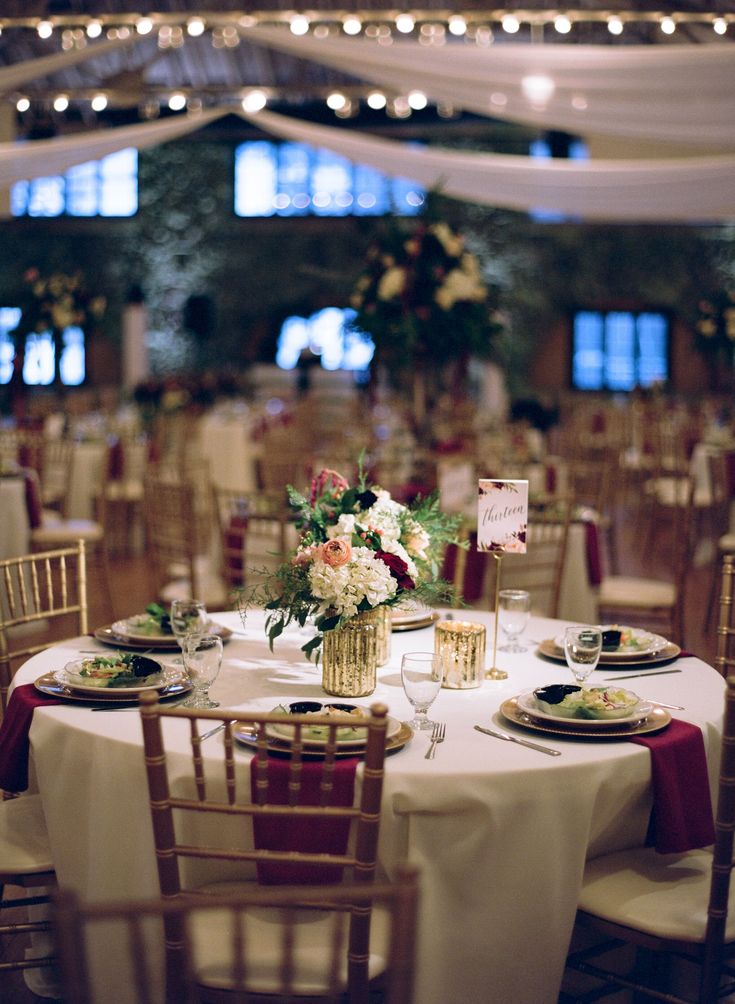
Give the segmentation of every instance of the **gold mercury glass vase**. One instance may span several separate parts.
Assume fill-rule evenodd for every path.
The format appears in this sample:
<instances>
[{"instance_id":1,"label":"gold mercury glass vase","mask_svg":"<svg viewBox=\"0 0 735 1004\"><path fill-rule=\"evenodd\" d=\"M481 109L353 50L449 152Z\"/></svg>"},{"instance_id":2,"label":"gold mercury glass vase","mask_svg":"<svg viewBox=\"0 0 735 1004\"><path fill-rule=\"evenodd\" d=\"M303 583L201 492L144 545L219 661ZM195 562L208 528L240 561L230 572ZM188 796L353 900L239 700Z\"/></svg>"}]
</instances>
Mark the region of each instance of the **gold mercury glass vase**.
<instances>
[{"instance_id":1,"label":"gold mercury glass vase","mask_svg":"<svg viewBox=\"0 0 735 1004\"><path fill-rule=\"evenodd\" d=\"M378 622L377 645L377 666L381 667L387 664L390 658L391 650L391 643L392 621L391 609L387 606L381 606L377 608L380 615Z\"/></svg>"},{"instance_id":2,"label":"gold mercury glass vase","mask_svg":"<svg viewBox=\"0 0 735 1004\"><path fill-rule=\"evenodd\" d=\"M322 686L326 693L334 696L361 697L373 693L376 685L376 680L379 622L382 617L381 609L377 608L356 615L341 627L324 632L322 647Z\"/></svg>"}]
</instances>

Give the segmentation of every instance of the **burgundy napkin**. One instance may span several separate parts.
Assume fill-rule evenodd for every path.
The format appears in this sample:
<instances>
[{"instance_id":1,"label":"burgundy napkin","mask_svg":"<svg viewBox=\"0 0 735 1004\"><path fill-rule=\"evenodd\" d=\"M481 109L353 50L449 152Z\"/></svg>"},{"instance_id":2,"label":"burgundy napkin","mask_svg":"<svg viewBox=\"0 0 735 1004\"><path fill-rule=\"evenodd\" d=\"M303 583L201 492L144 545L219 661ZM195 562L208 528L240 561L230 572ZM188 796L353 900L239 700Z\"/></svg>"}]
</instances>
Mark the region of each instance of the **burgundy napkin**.
<instances>
[{"instance_id":1,"label":"burgundy napkin","mask_svg":"<svg viewBox=\"0 0 735 1004\"><path fill-rule=\"evenodd\" d=\"M40 482L38 474L36 470L30 467L22 468L22 475L24 479L25 491L25 500L30 528L33 529L40 527L42 522L42 508Z\"/></svg>"},{"instance_id":2,"label":"burgundy napkin","mask_svg":"<svg viewBox=\"0 0 735 1004\"><path fill-rule=\"evenodd\" d=\"M599 528L596 522L592 520L585 520L584 522L586 537L586 555L588 576L590 585L597 586L602 582L602 569Z\"/></svg>"},{"instance_id":3,"label":"burgundy napkin","mask_svg":"<svg viewBox=\"0 0 735 1004\"><path fill-rule=\"evenodd\" d=\"M489 557L488 553L477 550L477 534L472 532L469 539L469 548L466 553L466 561L461 589L464 601L469 604L476 602L482 597L484 578ZM453 583L459 548L453 544L446 548L441 577Z\"/></svg>"},{"instance_id":4,"label":"burgundy napkin","mask_svg":"<svg viewBox=\"0 0 735 1004\"><path fill-rule=\"evenodd\" d=\"M651 753L653 796L653 807L647 843L653 844L659 853L679 853L714 843L714 826L705 749L701 729L683 720L672 719L670 725L660 733L631 737L631 742L648 747Z\"/></svg>"},{"instance_id":5,"label":"burgundy napkin","mask_svg":"<svg viewBox=\"0 0 735 1004\"><path fill-rule=\"evenodd\" d=\"M350 826L349 818L301 820L277 818L253 817L254 840L256 849L342 854L346 852ZM265 884L327 884L340 882L342 869L336 866L259 862L257 866L258 882ZM360 759L351 757L335 761L332 790L329 804L333 806L352 806L354 799L355 770ZM290 760L268 758L268 787L267 804L287 805L289 801ZM321 801L320 785L323 765L320 761L302 762L300 805L319 805ZM257 802L256 777L257 757L253 757L251 764L251 799Z\"/></svg>"},{"instance_id":6,"label":"burgundy napkin","mask_svg":"<svg viewBox=\"0 0 735 1004\"><path fill-rule=\"evenodd\" d=\"M548 494L554 494L556 490L557 480L557 471L555 466L551 464L545 465L545 489Z\"/></svg>"},{"instance_id":7,"label":"burgundy napkin","mask_svg":"<svg viewBox=\"0 0 735 1004\"><path fill-rule=\"evenodd\" d=\"M36 690L33 684L17 686L11 695L0 726L0 789L13 792L25 791L28 787L29 735L34 709L39 706L57 704L61 702Z\"/></svg>"},{"instance_id":8,"label":"burgundy napkin","mask_svg":"<svg viewBox=\"0 0 735 1004\"><path fill-rule=\"evenodd\" d=\"M224 569L224 574L227 582L233 586L244 586L245 550L245 538L244 533L248 526L248 519L247 515L232 514L228 525L223 531L226 567Z\"/></svg>"},{"instance_id":9,"label":"burgundy napkin","mask_svg":"<svg viewBox=\"0 0 735 1004\"><path fill-rule=\"evenodd\" d=\"M107 468L107 479L113 481L119 480L123 477L125 460L124 455L124 448L122 443L119 439L115 439L108 445Z\"/></svg>"}]
</instances>

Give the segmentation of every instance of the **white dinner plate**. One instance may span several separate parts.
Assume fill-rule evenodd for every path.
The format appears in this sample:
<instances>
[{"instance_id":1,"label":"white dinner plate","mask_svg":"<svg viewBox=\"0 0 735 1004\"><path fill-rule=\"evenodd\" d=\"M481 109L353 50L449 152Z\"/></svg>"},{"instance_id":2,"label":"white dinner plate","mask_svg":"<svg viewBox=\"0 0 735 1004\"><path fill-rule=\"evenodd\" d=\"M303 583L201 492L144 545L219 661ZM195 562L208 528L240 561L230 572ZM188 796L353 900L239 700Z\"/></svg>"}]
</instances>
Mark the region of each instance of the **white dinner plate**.
<instances>
[{"instance_id":1,"label":"white dinner plate","mask_svg":"<svg viewBox=\"0 0 735 1004\"><path fill-rule=\"evenodd\" d=\"M170 642L177 644L173 632L166 632L153 628L146 631L141 625L147 615L136 615L131 617L113 622L111 629L114 634L125 637L135 641Z\"/></svg>"},{"instance_id":2,"label":"white dinner plate","mask_svg":"<svg viewBox=\"0 0 735 1004\"><path fill-rule=\"evenodd\" d=\"M626 716L612 719L592 719L574 718L549 715L539 709L532 691L527 691L517 696L515 700L521 711L535 719L547 722L551 722L558 726L563 727L567 726L576 730L601 730L629 725L644 720L655 707L650 702L642 701Z\"/></svg>"},{"instance_id":3,"label":"white dinner plate","mask_svg":"<svg viewBox=\"0 0 735 1004\"><path fill-rule=\"evenodd\" d=\"M293 726L279 723L271 723L266 726L266 734L271 738L290 743L293 737ZM357 726L357 732L350 737L336 738L336 748L365 746L367 739L367 729ZM309 734L309 728L302 728L302 739L303 745L318 748L324 748L327 744L327 740L324 736ZM387 720L386 739L391 739L400 731L401 722L389 716Z\"/></svg>"},{"instance_id":4,"label":"white dinner plate","mask_svg":"<svg viewBox=\"0 0 735 1004\"><path fill-rule=\"evenodd\" d=\"M604 650L601 655L601 662L625 661L634 661L643 657L648 657L654 655L663 649L669 644L666 638L657 634L635 628L624 627L620 629L630 633L635 643L613 650ZM554 638L555 645L564 653L564 635L562 634ZM604 625L600 627L602 631L617 629L620 625Z\"/></svg>"},{"instance_id":5,"label":"white dinner plate","mask_svg":"<svg viewBox=\"0 0 735 1004\"><path fill-rule=\"evenodd\" d=\"M160 690L171 685L181 679L182 675L180 671L164 667L159 663L160 671L143 678L144 682L121 686L100 686L87 682L79 674L85 660L80 659L69 663L62 669L57 671L54 676L58 683L80 693L98 694L101 692L105 694L122 694L129 695L152 689Z\"/></svg>"}]
</instances>

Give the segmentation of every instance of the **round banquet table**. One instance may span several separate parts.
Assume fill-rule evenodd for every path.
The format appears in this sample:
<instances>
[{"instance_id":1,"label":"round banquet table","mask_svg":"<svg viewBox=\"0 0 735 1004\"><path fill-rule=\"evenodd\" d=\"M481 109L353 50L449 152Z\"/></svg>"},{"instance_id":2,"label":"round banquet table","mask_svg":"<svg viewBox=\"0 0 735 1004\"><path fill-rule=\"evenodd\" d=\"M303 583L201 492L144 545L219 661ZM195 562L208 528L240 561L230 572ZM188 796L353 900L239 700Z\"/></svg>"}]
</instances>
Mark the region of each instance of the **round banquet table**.
<instances>
[{"instance_id":1,"label":"round banquet table","mask_svg":"<svg viewBox=\"0 0 735 1004\"><path fill-rule=\"evenodd\" d=\"M453 1000L524 1004L550 1004L557 1001L585 858L644 843L651 804L650 752L629 741L578 740L529 733L502 720L498 711L502 702L535 685L572 681L567 666L542 658L531 643L558 636L564 622L533 617L524 636L529 647L525 654L498 654L497 664L508 671L508 679L467 690L442 689L430 713L447 724L447 734L433 761L426 760L427 733L417 733L406 746L387 757L380 845L381 863L389 873L406 857L420 867L422 892L418 941L417 1002L439 1004ZM85 704L71 702L37 708L29 732L38 787L41 794L59 881L89 900L157 895L157 880L139 721L137 713L92 713ZM262 611L250 612L244 629L237 613L215 614L215 620L236 632L226 646L222 671L211 692L223 707L271 709L281 701L324 698L319 669L304 660L299 648L310 635L308 629L287 631L270 654L264 635ZM707 752L711 788L715 789L725 684L713 668L689 655L664 668L682 671L620 683L646 697L686 707L676 715L701 727ZM391 661L381 669L375 694L358 702L385 701L394 717L408 719L411 711L399 682L401 653L433 648L433 627L393 633ZM16 684L30 682L99 644L87 638L53 647L29 660L16 675ZM557 758L474 731L474 724L495 725L562 751ZM94 971L114 989L115 1000L131 999L115 981L114 947L106 944ZM175 749L186 750L188 731L182 722L167 722ZM205 761L222 758L222 739L219 735L202 745ZM486 623L491 653L493 615L473 610L455 614ZM592 685L624 673L607 665L593 674ZM239 754L244 772L251 755L244 747Z\"/></svg>"}]
</instances>

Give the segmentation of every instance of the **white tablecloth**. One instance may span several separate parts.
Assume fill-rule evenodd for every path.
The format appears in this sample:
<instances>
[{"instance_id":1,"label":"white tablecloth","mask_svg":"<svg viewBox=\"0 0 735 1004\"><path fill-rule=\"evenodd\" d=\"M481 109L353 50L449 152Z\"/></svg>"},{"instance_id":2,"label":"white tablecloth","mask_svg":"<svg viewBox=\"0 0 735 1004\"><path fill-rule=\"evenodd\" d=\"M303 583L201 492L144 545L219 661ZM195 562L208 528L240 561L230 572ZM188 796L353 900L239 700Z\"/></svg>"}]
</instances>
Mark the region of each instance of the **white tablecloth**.
<instances>
[{"instance_id":1,"label":"white tablecloth","mask_svg":"<svg viewBox=\"0 0 735 1004\"><path fill-rule=\"evenodd\" d=\"M209 460L213 484L220 488L238 491L254 491L257 487L256 459L259 455L259 445L253 439L251 417L245 414L227 415L213 412L200 419L198 430L202 455Z\"/></svg>"},{"instance_id":2,"label":"white tablecloth","mask_svg":"<svg viewBox=\"0 0 735 1004\"><path fill-rule=\"evenodd\" d=\"M68 496L66 506L66 517L70 519L93 519L95 515L94 501L106 480L106 472L103 468L107 462L108 446L104 441L77 442L74 449Z\"/></svg>"},{"instance_id":3,"label":"white tablecloth","mask_svg":"<svg viewBox=\"0 0 735 1004\"><path fill-rule=\"evenodd\" d=\"M29 553L30 526L26 502L25 481L23 477L2 477L0 481L0 560Z\"/></svg>"},{"instance_id":4,"label":"white tablecloth","mask_svg":"<svg viewBox=\"0 0 735 1004\"><path fill-rule=\"evenodd\" d=\"M643 843L650 809L650 754L646 748L627 742L592 742L535 737L563 752L556 758L478 734L472 724L504 724L497 715L500 702L530 687L570 679L567 667L539 658L531 645L525 655L499 655L498 664L509 672L508 680L465 691L442 690L430 712L447 723L447 738L431 762L424 758L428 739L422 733L387 760L380 853L388 872L406 856L422 869L417 1001L428 1004L456 1001L490 1004L553 1004L557 999L585 857ZM60 883L91 899L156 894L157 883L138 715L134 713L94 713L82 705L65 704L37 709L31 731L33 755ZM258 611L248 619L247 638L233 637L226 647L223 669L211 692L225 707L271 708L281 699L323 698L319 670L302 660L299 649L308 632L285 635L270 655L262 630L262 615ZM701 726L708 751L712 787L716 779L724 684L715 670L694 658L682 658L672 667L682 672L630 681L639 694L687 707L677 715ZM394 716L406 719L410 711L399 681L401 652L432 649L434 629L392 634L392 659L380 672L374 699L385 700ZM78 649L68 643L32 658L15 679L25 684L74 657ZM125 1000L124 988L116 987L114 946L107 945L97 962L117 1001ZM532 617L526 635L529 640L556 637L563 623ZM221 758L220 737L203 745L205 760ZM170 722L174 744L185 750L187 731ZM488 644L492 645L492 615L473 612L471 617L488 625ZM241 631L237 614L221 614L215 619ZM596 672L591 683L619 675L621 671L606 669ZM82 649L95 647L88 638L79 641ZM244 771L250 754L241 752Z\"/></svg>"}]
</instances>

